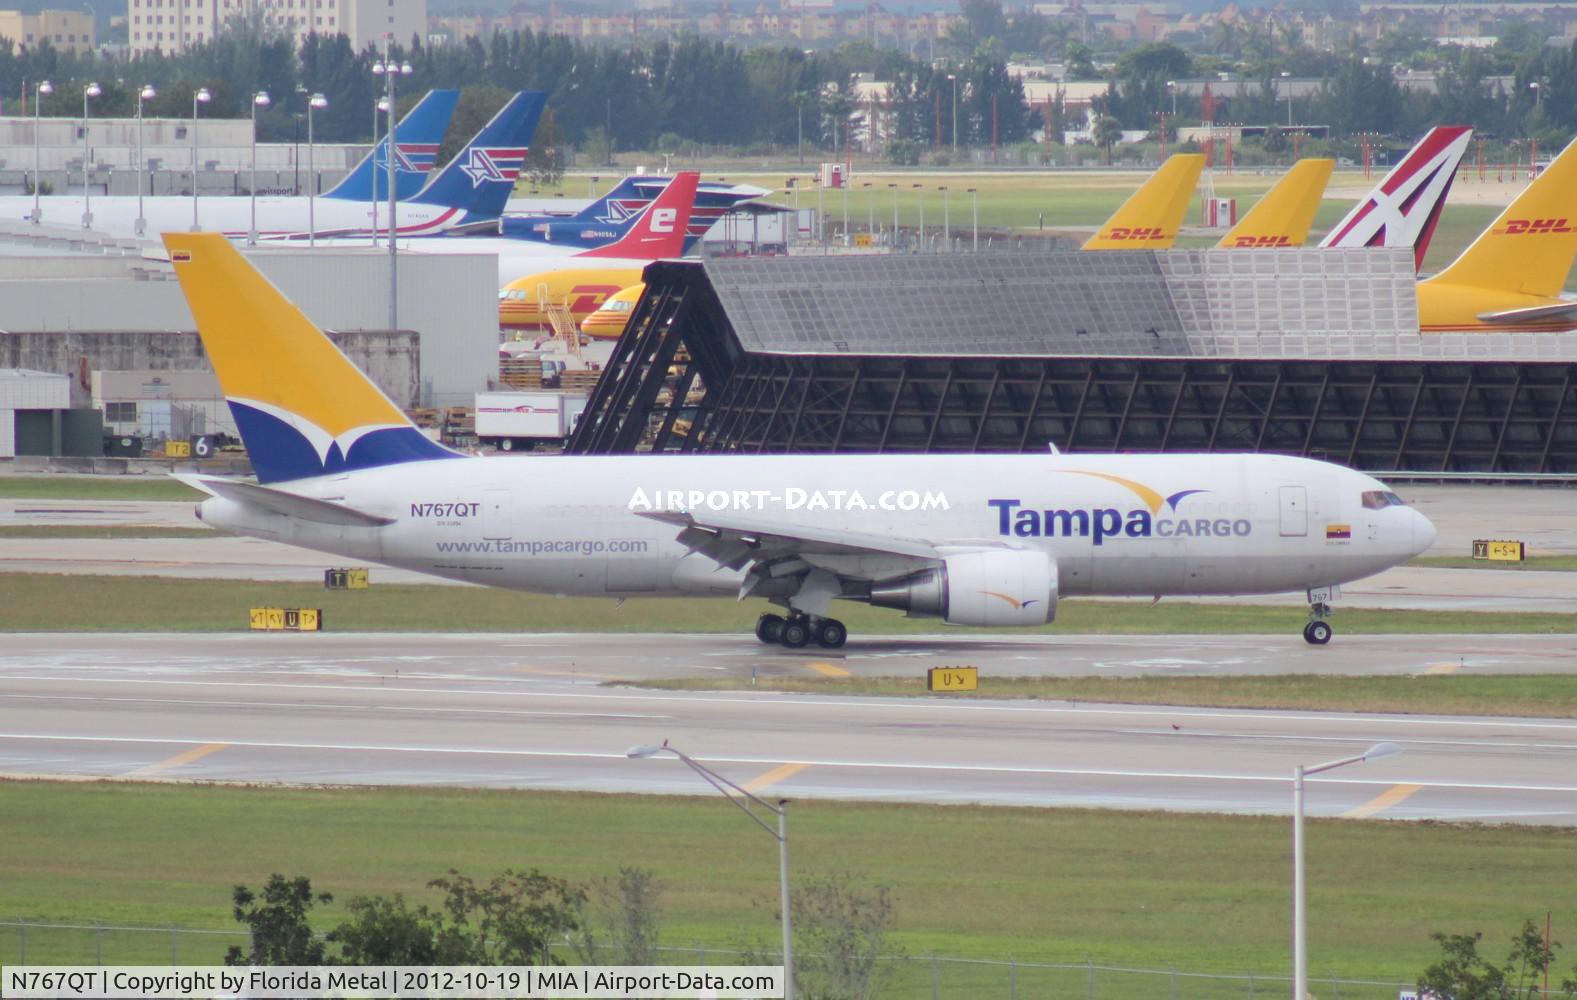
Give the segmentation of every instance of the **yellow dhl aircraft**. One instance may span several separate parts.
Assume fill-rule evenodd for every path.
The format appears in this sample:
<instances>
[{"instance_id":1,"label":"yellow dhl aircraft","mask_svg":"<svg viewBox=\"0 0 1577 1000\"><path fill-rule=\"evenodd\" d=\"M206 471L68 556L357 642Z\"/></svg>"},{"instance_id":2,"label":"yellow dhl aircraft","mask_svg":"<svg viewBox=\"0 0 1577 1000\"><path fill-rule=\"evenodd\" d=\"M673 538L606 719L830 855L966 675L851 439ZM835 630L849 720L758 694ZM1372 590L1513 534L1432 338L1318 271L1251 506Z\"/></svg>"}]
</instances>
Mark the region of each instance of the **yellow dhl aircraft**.
<instances>
[{"instance_id":1,"label":"yellow dhl aircraft","mask_svg":"<svg viewBox=\"0 0 1577 1000\"><path fill-rule=\"evenodd\" d=\"M622 334L635 306L645 289L645 282L639 282L617 292L604 301L602 305L585 318L580 325L581 332L594 339L616 339Z\"/></svg>"},{"instance_id":2,"label":"yellow dhl aircraft","mask_svg":"<svg viewBox=\"0 0 1577 1000\"><path fill-rule=\"evenodd\" d=\"M1334 159L1312 158L1298 161L1216 245L1222 249L1299 247L1304 245L1335 164Z\"/></svg>"},{"instance_id":3,"label":"yellow dhl aircraft","mask_svg":"<svg viewBox=\"0 0 1577 1000\"><path fill-rule=\"evenodd\" d=\"M1577 142L1573 141L1446 270L1418 283L1419 326L1422 332L1467 331L1557 332L1577 329L1577 300L1559 297L1577 255Z\"/></svg>"},{"instance_id":4,"label":"yellow dhl aircraft","mask_svg":"<svg viewBox=\"0 0 1577 1000\"><path fill-rule=\"evenodd\" d=\"M1173 245L1205 161L1204 154L1174 154L1082 245L1084 250L1168 249Z\"/></svg>"}]
</instances>

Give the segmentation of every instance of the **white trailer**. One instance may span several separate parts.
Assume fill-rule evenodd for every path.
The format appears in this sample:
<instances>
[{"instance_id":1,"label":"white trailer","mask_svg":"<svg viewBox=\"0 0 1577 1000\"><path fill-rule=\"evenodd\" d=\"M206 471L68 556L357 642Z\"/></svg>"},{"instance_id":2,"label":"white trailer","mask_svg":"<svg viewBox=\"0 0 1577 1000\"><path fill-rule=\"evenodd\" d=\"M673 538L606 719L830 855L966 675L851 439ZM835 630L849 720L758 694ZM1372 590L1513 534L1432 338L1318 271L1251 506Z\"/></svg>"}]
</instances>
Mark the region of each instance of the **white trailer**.
<instances>
[{"instance_id":1,"label":"white trailer","mask_svg":"<svg viewBox=\"0 0 1577 1000\"><path fill-rule=\"evenodd\" d=\"M475 432L481 444L494 446L503 451L532 448L539 443L560 444L569 437L587 404L587 396L549 391L478 392L475 401Z\"/></svg>"}]
</instances>

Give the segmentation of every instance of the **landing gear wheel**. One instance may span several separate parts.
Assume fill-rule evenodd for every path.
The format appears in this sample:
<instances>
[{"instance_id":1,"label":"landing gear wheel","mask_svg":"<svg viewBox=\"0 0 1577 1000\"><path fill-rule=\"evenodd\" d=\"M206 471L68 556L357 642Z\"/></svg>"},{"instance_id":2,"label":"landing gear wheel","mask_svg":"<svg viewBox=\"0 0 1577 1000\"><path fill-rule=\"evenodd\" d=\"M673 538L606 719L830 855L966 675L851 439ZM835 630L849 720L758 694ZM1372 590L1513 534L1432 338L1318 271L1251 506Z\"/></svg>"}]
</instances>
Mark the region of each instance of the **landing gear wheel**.
<instances>
[{"instance_id":1,"label":"landing gear wheel","mask_svg":"<svg viewBox=\"0 0 1577 1000\"><path fill-rule=\"evenodd\" d=\"M780 642L784 647L792 649L802 648L807 645L811 637L811 630L808 621L803 618L792 618L783 622L780 634Z\"/></svg>"},{"instance_id":2,"label":"landing gear wheel","mask_svg":"<svg viewBox=\"0 0 1577 1000\"><path fill-rule=\"evenodd\" d=\"M823 619L817 625L815 631L815 639L818 645L824 648L831 649L841 648L846 642L848 635L847 627L841 622L835 619Z\"/></svg>"},{"instance_id":3,"label":"landing gear wheel","mask_svg":"<svg viewBox=\"0 0 1577 1000\"><path fill-rule=\"evenodd\" d=\"M1303 638L1311 645L1323 645L1329 643L1333 634L1333 629L1326 621L1317 620L1307 624L1303 631Z\"/></svg>"},{"instance_id":4,"label":"landing gear wheel","mask_svg":"<svg viewBox=\"0 0 1577 1000\"><path fill-rule=\"evenodd\" d=\"M785 622L784 618L778 615L769 613L761 615L755 627L755 634L759 641L766 644L776 644L780 642L783 628Z\"/></svg>"}]
</instances>

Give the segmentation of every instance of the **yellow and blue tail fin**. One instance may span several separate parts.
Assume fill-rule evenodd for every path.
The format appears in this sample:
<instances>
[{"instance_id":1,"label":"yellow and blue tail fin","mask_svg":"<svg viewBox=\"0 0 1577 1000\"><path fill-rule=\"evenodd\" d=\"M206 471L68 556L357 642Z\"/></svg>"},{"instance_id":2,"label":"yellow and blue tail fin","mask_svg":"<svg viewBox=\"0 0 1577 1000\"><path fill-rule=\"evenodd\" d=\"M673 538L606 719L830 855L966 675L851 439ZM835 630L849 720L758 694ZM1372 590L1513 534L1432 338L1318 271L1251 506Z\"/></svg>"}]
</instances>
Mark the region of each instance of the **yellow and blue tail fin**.
<instances>
[{"instance_id":1,"label":"yellow and blue tail fin","mask_svg":"<svg viewBox=\"0 0 1577 1000\"><path fill-rule=\"evenodd\" d=\"M1301 247L1305 242L1336 162L1328 158L1311 158L1298 161L1216 245L1223 249L1279 247Z\"/></svg>"},{"instance_id":2,"label":"yellow and blue tail fin","mask_svg":"<svg viewBox=\"0 0 1577 1000\"><path fill-rule=\"evenodd\" d=\"M1577 255L1577 140L1567 146L1543 171L1455 261L1425 282L1461 285L1534 296L1555 297L1561 293Z\"/></svg>"},{"instance_id":3,"label":"yellow and blue tail fin","mask_svg":"<svg viewBox=\"0 0 1577 1000\"><path fill-rule=\"evenodd\" d=\"M1083 246L1084 250L1143 249L1168 249L1173 245L1206 159L1203 154L1174 154L1121 206Z\"/></svg>"},{"instance_id":4,"label":"yellow and blue tail fin","mask_svg":"<svg viewBox=\"0 0 1577 1000\"><path fill-rule=\"evenodd\" d=\"M202 341L261 483L283 482L334 473L400 463L461 457L424 436L389 398L220 234L166 233L164 241Z\"/></svg>"}]
</instances>

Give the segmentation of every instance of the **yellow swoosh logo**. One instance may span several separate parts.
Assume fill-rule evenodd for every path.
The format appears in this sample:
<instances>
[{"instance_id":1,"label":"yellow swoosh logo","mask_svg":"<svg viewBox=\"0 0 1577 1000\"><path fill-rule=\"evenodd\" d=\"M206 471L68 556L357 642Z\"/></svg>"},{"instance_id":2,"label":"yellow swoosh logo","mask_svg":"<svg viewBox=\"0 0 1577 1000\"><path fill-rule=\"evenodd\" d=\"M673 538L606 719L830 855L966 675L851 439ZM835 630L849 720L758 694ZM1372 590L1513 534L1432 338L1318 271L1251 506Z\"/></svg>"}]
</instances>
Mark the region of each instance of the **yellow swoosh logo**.
<instances>
[{"instance_id":1,"label":"yellow swoosh logo","mask_svg":"<svg viewBox=\"0 0 1577 1000\"><path fill-rule=\"evenodd\" d=\"M1100 479L1115 483L1124 487L1136 494L1148 507L1152 514L1156 514L1164 501L1164 497L1152 489L1140 483L1120 477L1108 474L1069 470L1073 474L1082 475Z\"/></svg>"}]
</instances>

